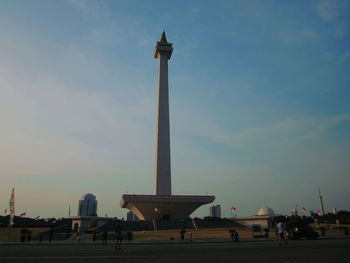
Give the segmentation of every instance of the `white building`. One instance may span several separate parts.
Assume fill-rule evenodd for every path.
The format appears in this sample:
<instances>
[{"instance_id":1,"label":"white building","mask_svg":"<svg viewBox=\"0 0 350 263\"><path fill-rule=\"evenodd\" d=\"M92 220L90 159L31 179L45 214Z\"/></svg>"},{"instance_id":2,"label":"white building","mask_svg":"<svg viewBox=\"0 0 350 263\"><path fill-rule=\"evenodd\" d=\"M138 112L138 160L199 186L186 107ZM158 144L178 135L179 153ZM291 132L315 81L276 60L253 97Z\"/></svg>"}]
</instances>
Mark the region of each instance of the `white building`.
<instances>
[{"instance_id":1,"label":"white building","mask_svg":"<svg viewBox=\"0 0 350 263\"><path fill-rule=\"evenodd\" d=\"M209 215L210 217L214 217L221 218L221 207L218 203L217 205L211 206L209 209Z\"/></svg>"},{"instance_id":2,"label":"white building","mask_svg":"<svg viewBox=\"0 0 350 263\"><path fill-rule=\"evenodd\" d=\"M97 216L97 202L96 198L93 194L89 193L86 194L81 197L81 200L79 200L78 216Z\"/></svg>"},{"instance_id":3,"label":"white building","mask_svg":"<svg viewBox=\"0 0 350 263\"><path fill-rule=\"evenodd\" d=\"M258 211L257 215L255 215L247 217L239 217L231 218L236 222L246 226L251 227L254 225L259 225L263 228L267 228L272 226L272 221L273 223L274 219L281 216L280 214L275 214L275 212L269 207L265 206L261 208Z\"/></svg>"}]
</instances>

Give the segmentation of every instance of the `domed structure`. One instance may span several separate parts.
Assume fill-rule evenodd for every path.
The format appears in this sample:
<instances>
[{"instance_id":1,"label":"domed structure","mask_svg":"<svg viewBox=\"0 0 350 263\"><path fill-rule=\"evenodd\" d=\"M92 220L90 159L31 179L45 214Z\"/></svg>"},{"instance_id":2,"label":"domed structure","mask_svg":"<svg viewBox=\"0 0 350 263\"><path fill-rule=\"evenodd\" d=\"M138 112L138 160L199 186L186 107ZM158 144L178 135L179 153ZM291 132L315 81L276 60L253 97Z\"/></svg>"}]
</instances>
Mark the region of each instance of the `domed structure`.
<instances>
[{"instance_id":1,"label":"domed structure","mask_svg":"<svg viewBox=\"0 0 350 263\"><path fill-rule=\"evenodd\" d=\"M260 216L264 216L275 215L274 211L269 207L265 206L263 207L258 210L258 215Z\"/></svg>"}]
</instances>

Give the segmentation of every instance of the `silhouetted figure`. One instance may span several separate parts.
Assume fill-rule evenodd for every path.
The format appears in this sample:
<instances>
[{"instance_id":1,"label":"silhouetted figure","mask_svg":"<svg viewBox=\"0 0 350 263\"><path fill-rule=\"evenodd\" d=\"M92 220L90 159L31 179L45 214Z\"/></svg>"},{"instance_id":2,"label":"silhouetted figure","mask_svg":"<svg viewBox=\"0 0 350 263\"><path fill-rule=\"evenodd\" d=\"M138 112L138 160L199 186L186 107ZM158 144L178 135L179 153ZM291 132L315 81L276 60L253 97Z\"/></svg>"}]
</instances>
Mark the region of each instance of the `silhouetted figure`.
<instances>
[{"instance_id":1,"label":"silhouetted figure","mask_svg":"<svg viewBox=\"0 0 350 263\"><path fill-rule=\"evenodd\" d=\"M193 242L192 241L192 233L190 229L188 232L189 237L189 241Z\"/></svg>"},{"instance_id":2,"label":"silhouetted figure","mask_svg":"<svg viewBox=\"0 0 350 263\"><path fill-rule=\"evenodd\" d=\"M234 232L234 237L233 237L235 242L239 242L240 240L240 239L239 235L237 231Z\"/></svg>"},{"instance_id":3,"label":"silhouetted figure","mask_svg":"<svg viewBox=\"0 0 350 263\"><path fill-rule=\"evenodd\" d=\"M77 239L79 245L81 241L81 232L79 229L77 233Z\"/></svg>"},{"instance_id":4,"label":"silhouetted figure","mask_svg":"<svg viewBox=\"0 0 350 263\"><path fill-rule=\"evenodd\" d=\"M54 229L52 226L49 233L49 240L50 244L53 238L54 230Z\"/></svg>"},{"instance_id":5,"label":"silhouetted figure","mask_svg":"<svg viewBox=\"0 0 350 263\"><path fill-rule=\"evenodd\" d=\"M66 238L67 240L70 236L71 231L71 227L69 225L67 228L66 234Z\"/></svg>"},{"instance_id":6,"label":"silhouetted figure","mask_svg":"<svg viewBox=\"0 0 350 263\"><path fill-rule=\"evenodd\" d=\"M31 231L27 231L27 237L26 235L27 242L30 242L31 240L31 236L32 232Z\"/></svg>"},{"instance_id":7,"label":"silhouetted figure","mask_svg":"<svg viewBox=\"0 0 350 263\"><path fill-rule=\"evenodd\" d=\"M20 234L21 237L20 238L21 242L25 242L26 238L26 231L28 230L24 229L21 229Z\"/></svg>"},{"instance_id":8,"label":"silhouetted figure","mask_svg":"<svg viewBox=\"0 0 350 263\"><path fill-rule=\"evenodd\" d=\"M237 242L239 241L239 236L238 232L234 229L230 229L232 230L229 230L231 239L232 241Z\"/></svg>"},{"instance_id":9,"label":"silhouetted figure","mask_svg":"<svg viewBox=\"0 0 350 263\"><path fill-rule=\"evenodd\" d=\"M42 243L43 238L43 234L41 231L38 236L39 242L40 243Z\"/></svg>"},{"instance_id":10,"label":"silhouetted figure","mask_svg":"<svg viewBox=\"0 0 350 263\"><path fill-rule=\"evenodd\" d=\"M180 239L183 240L184 240L184 235L186 232L186 230L185 229L181 229L179 233L180 235Z\"/></svg>"},{"instance_id":11,"label":"silhouetted figure","mask_svg":"<svg viewBox=\"0 0 350 263\"><path fill-rule=\"evenodd\" d=\"M122 231L121 224L120 220L117 220L115 232L116 236L116 245L115 249L118 250L116 249L121 249L122 237Z\"/></svg>"},{"instance_id":12,"label":"silhouetted figure","mask_svg":"<svg viewBox=\"0 0 350 263\"><path fill-rule=\"evenodd\" d=\"M286 225L287 224L283 221L280 221L277 225L278 234L279 238L279 245L283 245L282 244L283 241L286 245L288 244L285 239Z\"/></svg>"},{"instance_id":13,"label":"silhouetted figure","mask_svg":"<svg viewBox=\"0 0 350 263\"><path fill-rule=\"evenodd\" d=\"M102 238L102 244L105 245L107 244L108 237L108 233L106 229L103 231Z\"/></svg>"}]
</instances>

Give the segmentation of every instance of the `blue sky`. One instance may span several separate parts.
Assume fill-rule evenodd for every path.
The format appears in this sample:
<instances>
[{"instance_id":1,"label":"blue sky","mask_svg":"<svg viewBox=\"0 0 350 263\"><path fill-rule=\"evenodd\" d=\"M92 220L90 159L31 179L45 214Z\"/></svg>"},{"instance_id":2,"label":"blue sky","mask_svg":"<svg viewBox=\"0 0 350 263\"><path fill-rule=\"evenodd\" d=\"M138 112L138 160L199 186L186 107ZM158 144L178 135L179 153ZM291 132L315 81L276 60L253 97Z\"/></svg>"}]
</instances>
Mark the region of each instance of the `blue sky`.
<instances>
[{"instance_id":1,"label":"blue sky","mask_svg":"<svg viewBox=\"0 0 350 263\"><path fill-rule=\"evenodd\" d=\"M230 215L229 206L238 207L237 215L252 215L262 206L267 205L280 213L289 213L295 205L304 206L308 209L318 210L317 188L321 187L326 208L350 209L348 202L350 139L350 34L350 5L348 1L147 1L92 1L72 0L50 1L31 1L1 0L0 5L0 113L1 123L0 152L0 212L7 208L11 187L16 186L16 208L18 212L25 211L31 216L66 216L69 203L76 214L79 197L88 192L95 193L99 202L98 214L124 217L127 211L119 207L120 196L124 193L153 193L153 175L156 107L157 61L153 57L153 47L164 29L175 48L169 66L173 193L178 194L212 194L217 196L215 203L221 204L224 217ZM208 205L195 211L194 216L208 215Z\"/></svg>"}]
</instances>

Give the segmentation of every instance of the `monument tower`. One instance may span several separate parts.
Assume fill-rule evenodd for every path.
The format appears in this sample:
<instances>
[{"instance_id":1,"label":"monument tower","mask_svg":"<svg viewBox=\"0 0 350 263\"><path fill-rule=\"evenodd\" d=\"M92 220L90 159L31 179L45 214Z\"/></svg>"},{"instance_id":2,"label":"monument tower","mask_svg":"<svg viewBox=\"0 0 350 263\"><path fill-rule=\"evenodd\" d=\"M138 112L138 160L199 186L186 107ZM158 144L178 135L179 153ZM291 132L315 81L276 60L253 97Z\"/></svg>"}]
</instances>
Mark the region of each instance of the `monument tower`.
<instances>
[{"instance_id":1,"label":"monument tower","mask_svg":"<svg viewBox=\"0 0 350 263\"><path fill-rule=\"evenodd\" d=\"M172 43L168 43L166 37L165 32L163 32L160 41L158 41L154 51L154 57L159 59L158 88L158 105L157 128L156 142L155 184L154 195L171 195L171 170L170 147L170 135L169 112L169 100L168 77L168 61L170 58L173 50Z\"/></svg>"},{"instance_id":2,"label":"monument tower","mask_svg":"<svg viewBox=\"0 0 350 263\"><path fill-rule=\"evenodd\" d=\"M323 202L323 198L321 194L320 187L318 190L319 194L320 204L321 211L321 215L325 215L324 205Z\"/></svg>"},{"instance_id":3,"label":"monument tower","mask_svg":"<svg viewBox=\"0 0 350 263\"><path fill-rule=\"evenodd\" d=\"M168 74L168 63L173 51L172 43L168 43L165 33L163 31L160 41L157 41L154 52L154 58L159 59L158 86L158 101L156 139L154 187L154 195L146 195L124 194L121 199L120 204L122 208L127 208L133 212L140 220L151 220L158 219L177 220L188 217L192 212L202 205L210 203L215 200L215 196L181 195L172 195L171 182L171 168L170 145L169 99Z\"/></svg>"}]
</instances>

